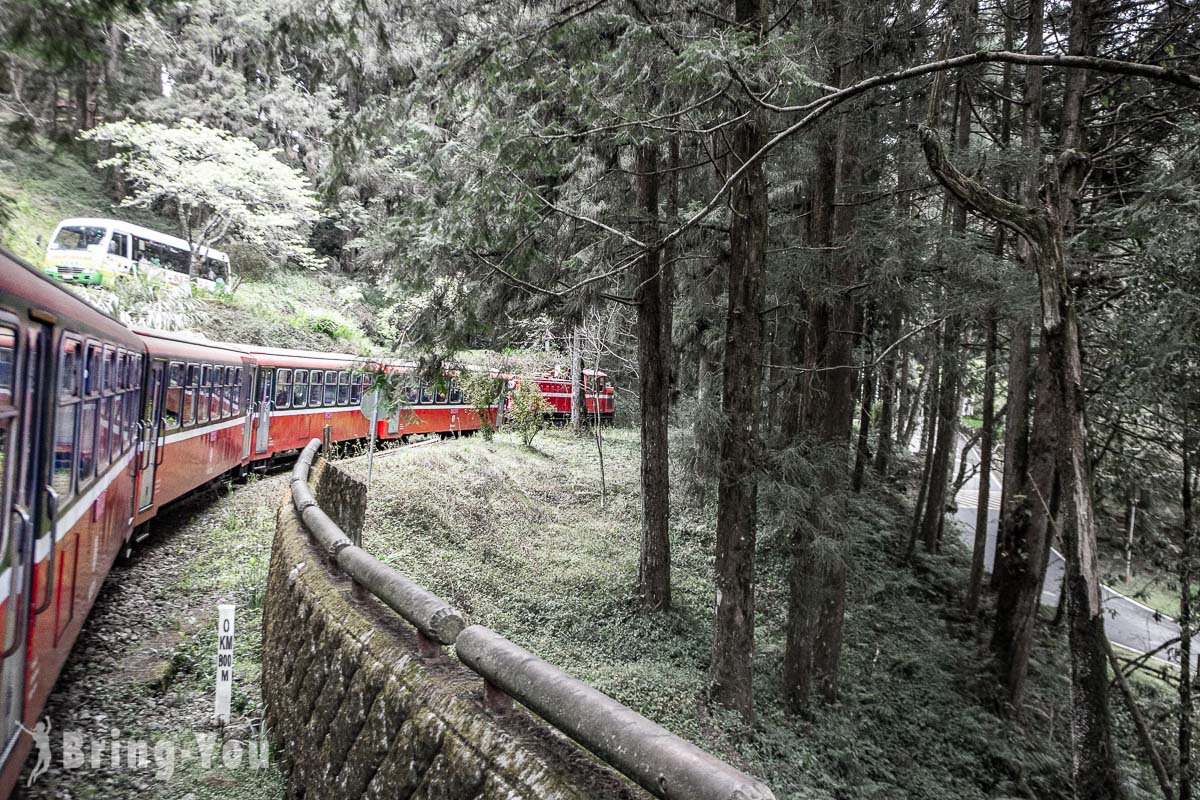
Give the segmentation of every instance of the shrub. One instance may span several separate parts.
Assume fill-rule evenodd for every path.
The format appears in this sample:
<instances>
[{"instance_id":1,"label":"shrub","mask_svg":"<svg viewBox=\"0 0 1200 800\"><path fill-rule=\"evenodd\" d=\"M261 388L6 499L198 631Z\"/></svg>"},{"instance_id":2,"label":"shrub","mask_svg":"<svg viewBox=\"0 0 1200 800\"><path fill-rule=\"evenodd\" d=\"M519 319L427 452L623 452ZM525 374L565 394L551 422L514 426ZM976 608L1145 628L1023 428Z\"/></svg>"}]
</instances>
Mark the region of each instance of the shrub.
<instances>
[{"instance_id":1,"label":"shrub","mask_svg":"<svg viewBox=\"0 0 1200 800\"><path fill-rule=\"evenodd\" d=\"M512 404L508 414L508 419L521 436L524 446L530 447L534 438L546 425L546 414L553 410L541 393L535 380L521 380L512 395Z\"/></svg>"},{"instance_id":2,"label":"shrub","mask_svg":"<svg viewBox=\"0 0 1200 800\"><path fill-rule=\"evenodd\" d=\"M479 416L482 434L486 441L492 441L495 430L495 426L488 412L495 403L503 388L503 381L485 372L473 373L464 368L459 375L458 379L466 399Z\"/></svg>"}]
</instances>

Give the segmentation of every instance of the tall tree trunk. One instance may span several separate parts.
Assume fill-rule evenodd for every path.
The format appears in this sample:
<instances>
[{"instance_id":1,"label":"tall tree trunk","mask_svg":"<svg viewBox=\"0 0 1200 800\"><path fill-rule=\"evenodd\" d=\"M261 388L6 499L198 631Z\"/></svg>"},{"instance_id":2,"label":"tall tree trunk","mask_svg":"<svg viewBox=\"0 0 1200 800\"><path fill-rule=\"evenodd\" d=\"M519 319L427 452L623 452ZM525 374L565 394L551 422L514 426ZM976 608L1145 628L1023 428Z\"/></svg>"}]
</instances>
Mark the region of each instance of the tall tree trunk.
<instances>
[{"instance_id":1,"label":"tall tree trunk","mask_svg":"<svg viewBox=\"0 0 1200 800\"><path fill-rule=\"evenodd\" d=\"M879 421L877 427L877 438L874 468L881 476L887 476L891 466L892 453L895 439L895 422L894 415L897 387L897 353L902 348L892 348L884 360L880 384L881 403ZM889 347L899 338L902 321L902 313L894 309L890 315L885 346Z\"/></svg>"},{"instance_id":2,"label":"tall tree trunk","mask_svg":"<svg viewBox=\"0 0 1200 800\"><path fill-rule=\"evenodd\" d=\"M960 317L954 316L946 320L942 356L941 378L936 406L937 422L936 434L931 444L934 449L930 465L924 517L921 529L925 550L931 554L939 549L947 504L947 489L949 478L949 471L959 428L958 416L959 394L959 366L961 359L959 349Z\"/></svg>"},{"instance_id":3,"label":"tall tree trunk","mask_svg":"<svg viewBox=\"0 0 1200 800\"><path fill-rule=\"evenodd\" d=\"M1192 596L1195 522L1194 517L1194 459L1197 453L1197 437L1193 416L1185 411L1183 422L1182 538L1182 549L1179 565L1180 587L1180 655L1178 750L1178 800L1192 800L1192 772L1191 755L1193 730L1192 665L1191 660L1193 627Z\"/></svg>"},{"instance_id":4,"label":"tall tree trunk","mask_svg":"<svg viewBox=\"0 0 1200 800\"><path fill-rule=\"evenodd\" d=\"M571 397L570 420L571 428L576 434L580 432L586 404L586 397L583 384L583 362L581 348L581 330L577 325L572 332L569 358L570 358Z\"/></svg>"},{"instance_id":5,"label":"tall tree trunk","mask_svg":"<svg viewBox=\"0 0 1200 800\"><path fill-rule=\"evenodd\" d=\"M860 403L861 407L853 473L852 488L855 493L861 492L867 464L870 460L869 445L869 434L871 414L875 398L875 366L867 366L863 371L861 397ZM865 352L864 363L870 365L874 358L873 344L875 311L872 307L866 314Z\"/></svg>"},{"instance_id":6,"label":"tall tree trunk","mask_svg":"<svg viewBox=\"0 0 1200 800\"><path fill-rule=\"evenodd\" d=\"M670 346L669 329L665 329L665 308L671 304L671 289L665 285L659 250L650 249L640 262L637 312L640 405L642 513L638 589L642 607L652 610L669 609L671 598L669 519L670 513L668 441ZM658 205L659 184L657 143L640 144L637 151L638 184L638 203L645 217L643 235L648 243L658 239Z\"/></svg>"},{"instance_id":7,"label":"tall tree trunk","mask_svg":"<svg viewBox=\"0 0 1200 800\"><path fill-rule=\"evenodd\" d=\"M767 179L762 160L753 163L731 189L730 248L722 400L725 423L721 434L716 537L716 608L712 655L708 674L709 696L718 705L739 712L745 720L753 719L752 671L755 615L754 595L758 457L761 403L762 311L765 296L768 224ZM731 163L745 162L764 145L768 128L763 109L753 106L731 132ZM767 19L766 0L735 0L735 21L761 40Z\"/></svg>"},{"instance_id":8,"label":"tall tree trunk","mask_svg":"<svg viewBox=\"0 0 1200 800\"><path fill-rule=\"evenodd\" d=\"M980 465L978 475L979 486L970 578L965 604L965 611L972 616L977 612L981 595L985 565L989 513L994 416L996 333L996 318L989 310L986 321L985 361L982 406L982 426L980 440Z\"/></svg>"},{"instance_id":9,"label":"tall tree trunk","mask_svg":"<svg viewBox=\"0 0 1200 800\"><path fill-rule=\"evenodd\" d=\"M847 460L854 406L853 398L857 375L851 366L857 310L848 290L857 281L858 263L846 248L835 246L850 239L856 207L849 199L857 194L864 173L856 142L862 130L852 129L848 118L840 118L819 140L813 195L811 240L827 254L825 264L829 285L835 293L832 299L812 298L806 344L802 435L812 437L819 462L819 489L824 498L835 498L846 492ZM844 615L847 568L829 512L797 523L792 532L792 558L789 579L789 608L783 675L785 706L794 712L807 706L814 689L825 703L836 700ZM854 61L838 65L844 45L840 36L830 45L835 56L830 82L835 86L854 79ZM840 0L825 0L817 5L817 16L843 25Z\"/></svg>"}]
</instances>

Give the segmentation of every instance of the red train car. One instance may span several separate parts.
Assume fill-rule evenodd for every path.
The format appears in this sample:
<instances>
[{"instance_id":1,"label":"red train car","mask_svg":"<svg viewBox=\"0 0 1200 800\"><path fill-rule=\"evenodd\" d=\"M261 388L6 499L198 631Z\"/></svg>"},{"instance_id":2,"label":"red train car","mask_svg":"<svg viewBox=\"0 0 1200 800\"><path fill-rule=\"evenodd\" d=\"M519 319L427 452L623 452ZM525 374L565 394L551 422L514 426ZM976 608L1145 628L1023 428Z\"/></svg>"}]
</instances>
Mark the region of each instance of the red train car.
<instances>
[{"instance_id":1,"label":"red train car","mask_svg":"<svg viewBox=\"0 0 1200 800\"><path fill-rule=\"evenodd\" d=\"M608 384L606 373L585 368L583 372L586 418L595 419L597 414L602 422L611 423L614 417L614 388ZM569 376L541 375L527 379L536 381L542 394L553 409L550 415L555 421L564 421L570 419L575 400Z\"/></svg>"},{"instance_id":2,"label":"red train car","mask_svg":"<svg viewBox=\"0 0 1200 800\"><path fill-rule=\"evenodd\" d=\"M368 438L370 431L358 405L379 370L401 376L403 407L378 421L377 436L385 441L416 434L469 435L482 425L451 372L432 383L419 379L411 364L363 360L353 356L211 342L190 334L131 329L67 291L37 270L0 249L0 799L10 794L32 742L22 731L34 729L47 697L116 556L132 543L165 504L298 449L330 426L334 442ZM611 420L614 400L602 373L587 371L587 410ZM570 416L571 398L569 381L535 378L559 415Z\"/></svg>"},{"instance_id":3,"label":"red train car","mask_svg":"<svg viewBox=\"0 0 1200 800\"><path fill-rule=\"evenodd\" d=\"M32 730L106 574L130 530L134 508L136 435L145 353L141 340L122 324L71 295L31 267L0 251L0 559L0 745L3 749L0 797L10 792L31 743L21 727Z\"/></svg>"}]
</instances>

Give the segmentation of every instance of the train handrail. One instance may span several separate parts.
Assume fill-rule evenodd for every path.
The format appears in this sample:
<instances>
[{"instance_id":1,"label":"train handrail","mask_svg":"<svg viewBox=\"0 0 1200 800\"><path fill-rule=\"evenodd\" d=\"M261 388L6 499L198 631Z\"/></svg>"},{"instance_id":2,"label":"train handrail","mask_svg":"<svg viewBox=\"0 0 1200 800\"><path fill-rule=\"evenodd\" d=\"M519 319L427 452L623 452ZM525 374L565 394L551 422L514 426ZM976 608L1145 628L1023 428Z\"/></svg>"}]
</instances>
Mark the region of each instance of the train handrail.
<instances>
[{"instance_id":1,"label":"train handrail","mask_svg":"<svg viewBox=\"0 0 1200 800\"><path fill-rule=\"evenodd\" d=\"M56 562L57 540L57 529L60 498L52 486L46 485L45 489L47 498L47 514L49 522L49 560L45 585L45 595L43 601L33 610L34 616L43 613L50 607L53 597L52 587L54 583L53 579L54 569ZM36 575L36 535L34 541L34 572Z\"/></svg>"},{"instance_id":2,"label":"train handrail","mask_svg":"<svg viewBox=\"0 0 1200 800\"><path fill-rule=\"evenodd\" d=\"M775 800L768 786L667 730L637 712L483 626L469 625L450 605L353 544L332 519L320 509L308 484L309 471L323 443L315 437L302 451L291 472L291 499L306 528L328 559L354 581L408 620L425 637L440 644L453 645L459 661L485 680L485 696L497 690L519 701L536 715L661 800Z\"/></svg>"}]
</instances>

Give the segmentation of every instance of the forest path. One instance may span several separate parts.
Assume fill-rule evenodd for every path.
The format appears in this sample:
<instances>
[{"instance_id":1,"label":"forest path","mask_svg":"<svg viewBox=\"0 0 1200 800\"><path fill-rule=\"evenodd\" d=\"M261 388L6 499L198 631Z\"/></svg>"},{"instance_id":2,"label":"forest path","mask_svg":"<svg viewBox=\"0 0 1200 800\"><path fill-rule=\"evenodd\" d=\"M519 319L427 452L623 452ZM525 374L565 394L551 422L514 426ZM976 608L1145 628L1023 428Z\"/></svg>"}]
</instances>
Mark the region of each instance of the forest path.
<instances>
[{"instance_id":1,"label":"forest path","mask_svg":"<svg viewBox=\"0 0 1200 800\"><path fill-rule=\"evenodd\" d=\"M1156 651L1166 643L1179 638L1179 626L1174 620L1107 586L1101 586L1104 606L1108 614L1104 625L1112 643L1140 653ZM956 514L964 544L970 549L974 541L979 492L978 464L979 454L976 447L972 447L968 455L968 464L975 471L956 496L958 508ZM1003 467L998 460L990 475L985 569L991 573L999 518L1001 485L995 472ZM1050 607L1057 607L1066 565L1062 555L1056 548L1052 552L1043 586L1042 603ZM1177 664L1180 658L1178 644L1172 644L1155 655L1156 660ZM1200 658L1200 638L1193 637L1192 658L1194 666ZM959 436L959 447L966 444L965 437Z\"/></svg>"}]
</instances>

